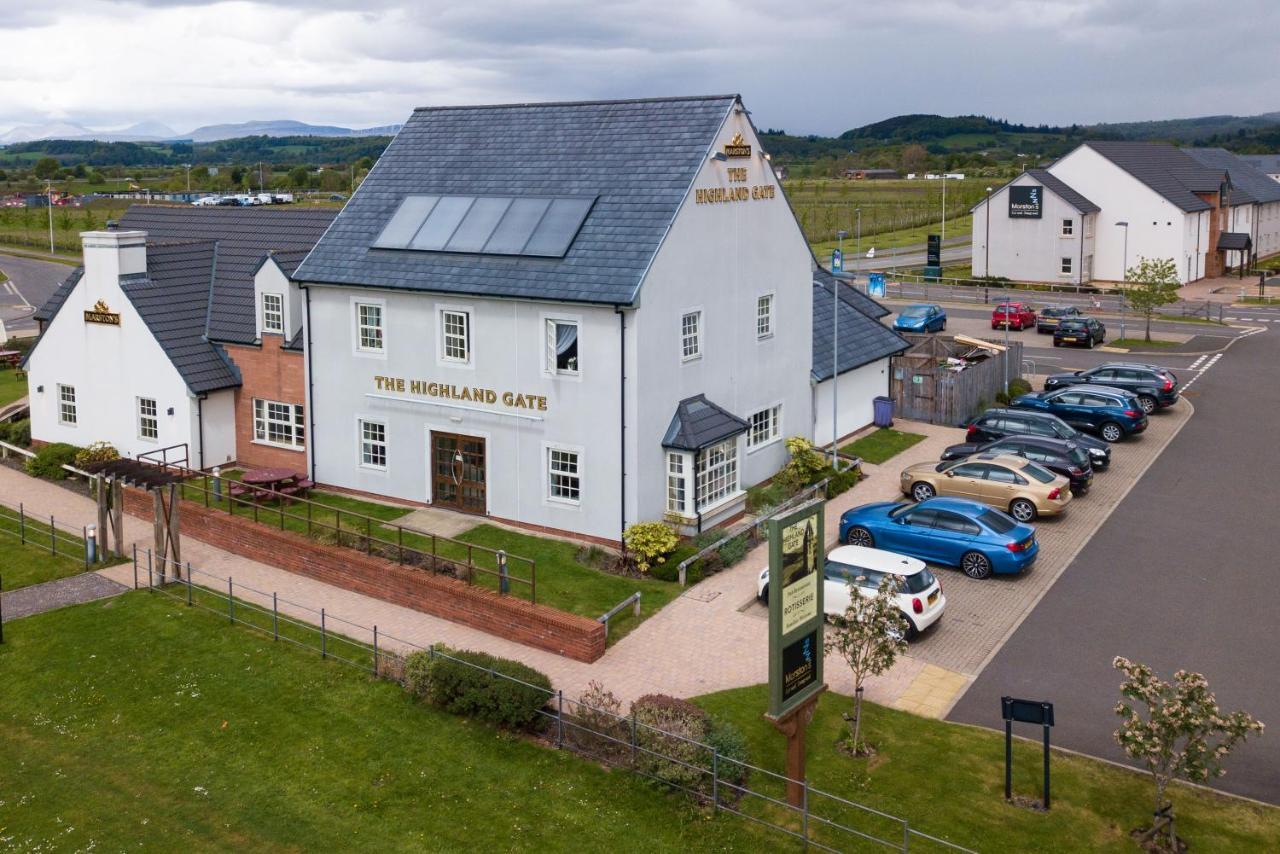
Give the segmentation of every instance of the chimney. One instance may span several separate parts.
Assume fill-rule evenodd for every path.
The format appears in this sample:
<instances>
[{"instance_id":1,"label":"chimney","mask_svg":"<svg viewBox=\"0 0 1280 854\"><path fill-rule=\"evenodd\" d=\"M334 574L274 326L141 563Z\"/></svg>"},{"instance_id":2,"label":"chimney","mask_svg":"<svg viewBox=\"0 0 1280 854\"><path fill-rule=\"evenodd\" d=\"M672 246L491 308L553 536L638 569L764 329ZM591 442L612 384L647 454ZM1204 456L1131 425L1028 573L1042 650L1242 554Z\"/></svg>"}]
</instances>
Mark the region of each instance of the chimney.
<instances>
[{"instance_id":1,"label":"chimney","mask_svg":"<svg viewBox=\"0 0 1280 854\"><path fill-rule=\"evenodd\" d=\"M118 276L145 272L147 267L146 244L147 232L139 230L101 230L81 233L86 279L102 281L118 281Z\"/></svg>"}]
</instances>

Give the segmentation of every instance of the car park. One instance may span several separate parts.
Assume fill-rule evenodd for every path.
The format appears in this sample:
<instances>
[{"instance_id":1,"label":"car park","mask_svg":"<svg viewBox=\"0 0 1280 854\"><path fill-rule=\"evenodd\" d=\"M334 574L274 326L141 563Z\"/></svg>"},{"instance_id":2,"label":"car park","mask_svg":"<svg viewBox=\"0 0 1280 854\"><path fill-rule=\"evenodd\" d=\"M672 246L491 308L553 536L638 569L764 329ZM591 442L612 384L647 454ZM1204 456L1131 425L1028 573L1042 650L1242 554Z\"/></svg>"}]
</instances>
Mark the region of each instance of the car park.
<instances>
[{"instance_id":1,"label":"car park","mask_svg":"<svg viewBox=\"0 0 1280 854\"><path fill-rule=\"evenodd\" d=\"M925 333L939 332L945 330L947 320L945 312L939 304L917 304L905 307L899 314L894 322L894 330L899 331Z\"/></svg>"},{"instance_id":2,"label":"car park","mask_svg":"<svg viewBox=\"0 0 1280 854\"><path fill-rule=\"evenodd\" d=\"M1056 330L1061 321L1079 319L1084 316L1078 307L1067 305L1049 305L1041 308L1037 316L1036 327L1038 333L1051 333Z\"/></svg>"},{"instance_id":3,"label":"car park","mask_svg":"<svg viewBox=\"0 0 1280 854\"><path fill-rule=\"evenodd\" d=\"M892 578L895 599L902 615L908 624L907 639L932 626L942 615L946 603L941 584L922 560L873 548L846 545L837 547L827 556L824 567L824 611L827 616L844 617L855 591L863 597L874 597L885 576ZM765 568L758 577L757 598L763 602L768 603L769 569Z\"/></svg>"},{"instance_id":4,"label":"car park","mask_svg":"<svg viewBox=\"0 0 1280 854\"><path fill-rule=\"evenodd\" d=\"M1110 387L1129 392L1137 398L1144 412L1150 414L1158 409L1173 405L1178 399L1177 378L1172 372L1160 367L1136 363L1106 363L1091 369L1050 375L1045 380L1044 387L1046 391L1085 384Z\"/></svg>"},{"instance_id":5,"label":"car park","mask_svg":"<svg viewBox=\"0 0 1280 854\"><path fill-rule=\"evenodd\" d=\"M841 515L839 539L846 544L879 548L939 564L957 567L972 579L984 579L993 574L1016 574L1034 564L1039 548L1033 526L1019 522L1003 512L975 501L956 498L933 498L917 504L880 502L852 508Z\"/></svg>"},{"instance_id":6,"label":"car park","mask_svg":"<svg viewBox=\"0 0 1280 854\"><path fill-rule=\"evenodd\" d=\"M1113 443L1133 434L1144 431L1148 425L1148 418L1137 398L1129 392L1102 386L1079 385L1053 391L1035 392L1017 397L1011 403L1011 407L1045 412L1057 416L1072 427L1096 433L1105 441Z\"/></svg>"},{"instance_id":7,"label":"car park","mask_svg":"<svg viewBox=\"0 0 1280 854\"><path fill-rule=\"evenodd\" d=\"M988 409L965 425L967 430L966 441L976 443L986 442L1010 436L1028 435L1073 441L1089 453L1092 465L1096 468L1104 468L1110 464L1111 449L1108 444L1069 425L1055 415L1031 410L1000 408Z\"/></svg>"},{"instance_id":8,"label":"car park","mask_svg":"<svg viewBox=\"0 0 1280 854\"><path fill-rule=\"evenodd\" d=\"M1104 343L1106 331L1105 326L1095 318L1085 317L1083 318L1061 320L1053 333L1053 346L1082 346L1091 349L1096 345Z\"/></svg>"},{"instance_id":9,"label":"car park","mask_svg":"<svg viewBox=\"0 0 1280 854\"><path fill-rule=\"evenodd\" d=\"M1018 330L1030 328L1037 325L1037 317L1035 312L1028 304L1020 302L1004 302L997 306L992 313L991 328L996 329L1006 326L1011 329Z\"/></svg>"},{"instance_id":10,"label":"car park","mask_svg":"<svg viewBox=\"0 0 1280 854\"><path fill-rule=\"evenodd\" d=\"M1024 457L1069 480L1072 493L1078 497L1086 494L1092 484L1093 470L1088 452L1074 442L1053 438L1023 435L1011 436L985 443L963 443L950 446L942 452L940 459L944 461L956 461L982 453L1007 454Z\"/></svg>"},{"instance_id":11,"label":"car park","mask_svg":"<svg viewBox=\"0 0 1280 854\"><path fill-rule=\"evenodd\" d=\"M1056 474L1023 457L997 454L979 454L959 461L925 462L909 466L902 471L900 478L900 491L920 502L941 495L978 501L1005 511L1021 522L1030 522L1042 515L1049 516L1058 515L1066 509L1072 498L1069 479Z\"/></svg>"}]
</instances>

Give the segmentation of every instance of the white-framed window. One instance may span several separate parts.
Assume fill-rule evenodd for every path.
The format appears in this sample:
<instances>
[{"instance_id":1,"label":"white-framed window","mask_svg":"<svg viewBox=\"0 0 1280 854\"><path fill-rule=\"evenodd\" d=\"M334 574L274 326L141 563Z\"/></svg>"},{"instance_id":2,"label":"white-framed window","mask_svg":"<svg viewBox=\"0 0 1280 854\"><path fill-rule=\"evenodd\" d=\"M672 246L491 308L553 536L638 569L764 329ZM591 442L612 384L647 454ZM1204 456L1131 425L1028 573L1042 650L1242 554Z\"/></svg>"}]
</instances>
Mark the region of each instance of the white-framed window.
<instances>
[{"instance_id":1,"label":"white-framed window","mask_svg":"<svg viewBox=\"0 0 1280 854\"><path fill-rule=\"evenodd\" d=\"M739 479L737 438L735 437L702 450L698 457L697 470L697 501L699 509L713 505L739 491Z\"/></svg>"},{"instance_id":2,"label":"white-framed window","mask_svg":"<svg viewBox=\"0 0 1280 854\"><path fill-rule=\"evenodd\" d=\"M263 293L261 297L262 327L263 332L284 333L283 300L281 294Z\"/></svg>"},{"instance_id":3,"label":"white-framed window","mask_svg":"<svg viewBox=\"0 0 1280 854\"><path fill-rule=\"evenodd\" d=\"M548 498L553 501L576 504L580 503L581 491L580 452L564 448L547 447Z\"/></svg>"},{"instance_id":4,"label":"white-framed window","mask_svg":"<svg viewBox=\"0 0 1280 854\"><path fill-rule=\"evenodd\" d=\"M774 294L766 294L757 297L756 328L757 339L761 339L771 337L773 333L773 316Z\"/></svg>"},{"instance_id":5,"label":"white-framed window","mask_svg":"<svg viewBox=\"0 0 1280 854\"><path fill-rule=\"evenodd\" d=\"M386 425L382 422L361 419L359 423L360 441L360 464L365 467L383 469L387 468L387 452Z\"/></svg>"},{"instance_id":6,"label":"white-framed window","mask_svg":"<svg viewBox=\"0 0 1280 854\"><path fill-rule=\"evenodd\" d=\"M687 492L686 479L686 453L677 451L669 451L667 457L667 511L682 515L686 514L686 496Z\"/></svg>"},{"instance_id":7,"label":"white-framed window","mask_svg":"<svg viewBox=\"0 0 1280 854\"><path fill-rule=\"evenodd\" d=\"M1060 273L1066 275L1071 274L1073 269L1072 258L1068 257L1061 257Z\"/></svg>"},{"instance_id":8,"label":"white-framed window","mask_svg":"<svg viewBox=\"0 0 1280 854\"><path fill-rule=\"evenodd\" d=\"M1063 218L1061 222L1061 236L1066 237L1071 237L1074 233L1074 220L1070 218Z\"/></svg>"},{"instance_id":9,"label":"white-framed window","mask_svg":"<svg viewBox=\"0 0 1280 854\"><path fill-rule=\"evenodd\" d=\"M441 324L441 356L444 361L467 363L471 361L470 330L470 313L465 311L446 309L440 312Z\"/></svg>"},{"instance_id":10,"label":"white-framed window","mask_svg":"<svg viewBox=\"0 0 1280 854\"><path fill-rule=\"evenodd\" d=\"M158 440L158 407L155 399L139 397L137 401L138 419L138 436L144 440Z\"/></svg>"},{"instance_id":11,"label":"white-framed window","mask_svg":"<svg viewBox=\"0 0 1280 854\"><path fill-rule=\"evenodd\" d=\"M253 398L254 436L256 442L294 448L305 447L304 407L300 404L294 404Z\"/></svg>"},{"instance_id":12,"label":"white-framed window","mask_svg":"<svg viewBox=\"0 0 1280 854\"><path fill-rule=\"evenodd\" d=\"M355 306L355 316L357 336L357 349L361 351L379 353L383 352L385 347L384 330L384 305L377 303L369 303L357 302Z\"/></svg>"},{"instance_id":13,"label":"white-framed window","mask_svg":"<svg viewBox=\"0 0 1280 854\"><path fill-rule=\"evenodd\" d=\"M579 323L573 320L557 319L546 319L546 369L550 374L575 375L579 374Z\"/></svg>"},{"instance_id":14,"label":"white-framed window","mask_svg":"<svg viewBox=\"0 0 1280 854\"><path fill-rule=\"evenodd\" d=\"M683 314L681 320L681 350L682 360L686 361L698 358L702 355L702 310L694 310Z\"/></svg>"},{"instance_id":15,"label":"white-framed window","mask_svg":"<svg viewBox=\"0 0 1280 854\"><path fill-rule=\"evenodd\" d=\"M781 428L781 405L775 405L756 412L749 416L748 421L750 426L747 435L747 445L749 449L757 448L770 443L780 438Z\"/></svg>"},{"instance_id":16,"label":"white-framed window","mask_svg":"<svg viewBox=\"0 0 1280 854\"><path fill-rule=\"evenodd\" d=\"M58 402L59 424L74 426L78 423L76 401L76 391L74 386L58 384Z\"/></svg>"}]
</instances>

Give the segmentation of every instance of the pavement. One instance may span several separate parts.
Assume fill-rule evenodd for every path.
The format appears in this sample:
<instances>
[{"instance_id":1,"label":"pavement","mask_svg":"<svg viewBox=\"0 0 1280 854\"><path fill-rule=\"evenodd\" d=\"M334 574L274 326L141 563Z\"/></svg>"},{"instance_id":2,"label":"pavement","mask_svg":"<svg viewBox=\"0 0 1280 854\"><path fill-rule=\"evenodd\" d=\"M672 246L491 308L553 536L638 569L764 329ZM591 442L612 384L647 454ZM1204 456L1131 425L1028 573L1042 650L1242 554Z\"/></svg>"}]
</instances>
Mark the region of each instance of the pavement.
<instances>
[{"instance_id":1,"label":"pavement","mask_svg":"<svg viewBox=\"0 0 1280 854\"><path fill-rule=\"evenodd\" d=\"M44 583L21 588L3 593L3 621L7 622L51 610L110 597L126 592L131 588L100 573L89 572Z\"/></svg>"},{"instance_id":2,"label":"pavement","mask_svg":"<svg viewBox=\"0 0 1280 854\"><path fill-rule=\"evenodd\" d=\"M0 318L8 334L17 336L34 335L37 331L36 323L31 318L31 314L51 296L56 287L71 273L73 267L59 263L0 253L0 270L8 276L9 282L0 283Z\"/></svg>"}]
</instances>

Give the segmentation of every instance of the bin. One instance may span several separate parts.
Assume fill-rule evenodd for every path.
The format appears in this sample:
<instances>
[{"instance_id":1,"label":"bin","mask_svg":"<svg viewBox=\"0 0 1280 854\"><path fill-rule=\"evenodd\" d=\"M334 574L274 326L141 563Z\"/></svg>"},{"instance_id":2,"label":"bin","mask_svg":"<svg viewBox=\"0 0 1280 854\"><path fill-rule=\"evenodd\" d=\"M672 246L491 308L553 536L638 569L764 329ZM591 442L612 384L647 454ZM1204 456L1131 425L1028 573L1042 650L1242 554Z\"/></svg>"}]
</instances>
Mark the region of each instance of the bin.
<instances>
[{"instance_id":1,"label":"bin","mask_svg":"<svg viewBox=\"0 0 1280 854\"><path fill-rule=\"evenodd\" d=\"M873 402L874 426L881 428L887 428L893 426L893 408L894 404L891 398L883 396L876 396Z\"/></svg>"}]
</instances>

